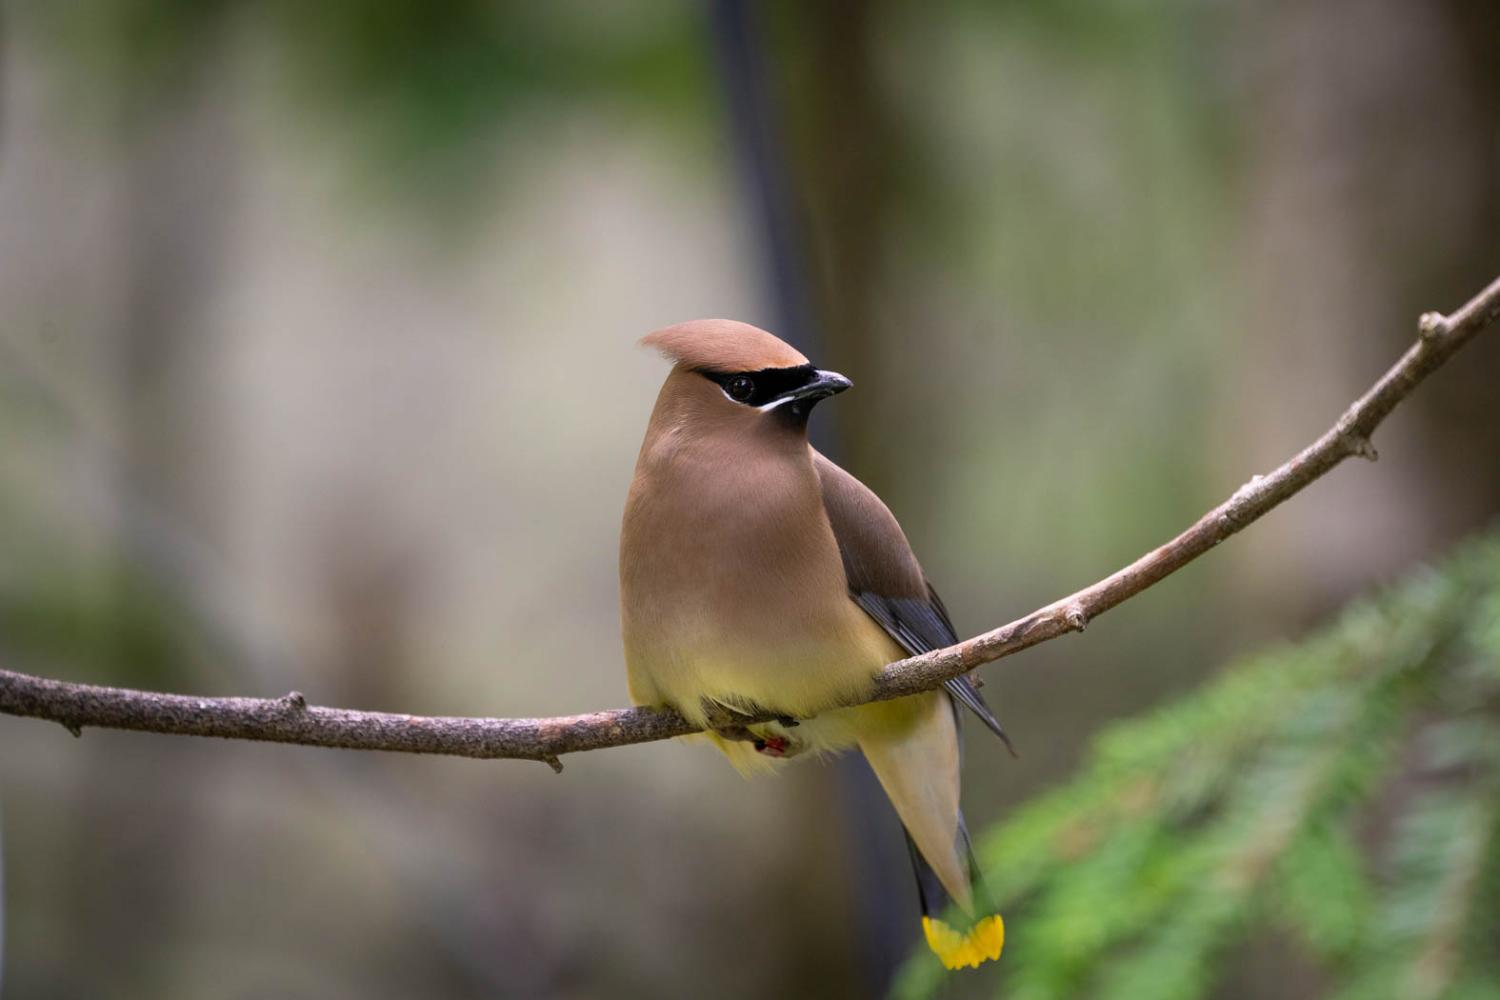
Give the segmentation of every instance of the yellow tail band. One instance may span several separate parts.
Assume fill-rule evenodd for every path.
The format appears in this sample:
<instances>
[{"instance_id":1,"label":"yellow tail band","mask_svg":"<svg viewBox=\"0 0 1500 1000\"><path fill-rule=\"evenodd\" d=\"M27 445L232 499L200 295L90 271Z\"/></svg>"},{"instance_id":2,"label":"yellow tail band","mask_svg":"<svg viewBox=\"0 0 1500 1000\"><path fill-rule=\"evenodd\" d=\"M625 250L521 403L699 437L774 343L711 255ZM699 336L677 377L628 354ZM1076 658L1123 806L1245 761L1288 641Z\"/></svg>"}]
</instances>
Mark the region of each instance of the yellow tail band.
<instances>
[{"instance_id":1,"label":"yellow tail band","mask_svg":"<svg viewBox=\"0 0 1500 1000\"><path fill-rule=\"evenodd\" d=\"M1000 915L996 914L982 918L966 931L961 931L941 920L924 916L922 923L927 944L949 970L967 967L976 968L985 961L998 958L1003 948L1005 935L1004 924Z\"/></svg>"}]
</instances>

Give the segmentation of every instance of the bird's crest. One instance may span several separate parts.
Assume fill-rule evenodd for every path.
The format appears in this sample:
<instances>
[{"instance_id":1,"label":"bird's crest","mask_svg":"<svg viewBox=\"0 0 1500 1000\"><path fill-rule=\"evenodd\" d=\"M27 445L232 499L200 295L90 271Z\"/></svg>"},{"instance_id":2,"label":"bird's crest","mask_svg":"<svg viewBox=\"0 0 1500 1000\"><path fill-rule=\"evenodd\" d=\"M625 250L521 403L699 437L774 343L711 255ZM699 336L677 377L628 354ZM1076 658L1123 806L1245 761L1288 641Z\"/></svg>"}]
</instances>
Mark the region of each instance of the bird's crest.
<instances>
[{"instance_id":1,"label":"bird's crest","mask_svg":"<svg viewBox=\"0 0 1500 1000\"><path fill-rule=\"evenodd\" d=\"M641 345L655 350L685 368L725 373L758 371L766 369L790 368L809 364L808 359L793 347L766 331L746 323L723 319L707 319L686 322L660 329L642 338Z\"/></svg>"}]
</instances>

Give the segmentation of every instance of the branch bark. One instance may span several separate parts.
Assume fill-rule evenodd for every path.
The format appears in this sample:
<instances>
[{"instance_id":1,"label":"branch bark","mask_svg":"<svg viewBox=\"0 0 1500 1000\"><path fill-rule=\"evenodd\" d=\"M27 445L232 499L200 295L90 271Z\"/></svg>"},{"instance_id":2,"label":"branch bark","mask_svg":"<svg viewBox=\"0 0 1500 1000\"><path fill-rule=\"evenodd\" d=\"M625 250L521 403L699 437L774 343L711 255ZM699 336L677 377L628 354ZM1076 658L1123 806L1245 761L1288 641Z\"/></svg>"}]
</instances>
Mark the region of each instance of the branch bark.
<instances>
[{"instance_id":1,"label":"branch bark","mask_svg":"<svg viewBox=\"0 0 1500 1000\"><path fill-rule=\"evenodd\" d=\"M690 734L697 729L672 709L638 707L551 718L482 718L418 716L310 706L297 691L278 699L207 698L71 683L0 670L0 713L54 721L78 735L84 726L356 749L545 761L559 771L563 754L648 742ZM1091 620L1151 586L1246 527L1350 457L1377 458L1370 438L1383 419L1422 382L1500 315L1499 278L1451 316L1428 312L1419 320L1419 340L1317 440L1268 475L1256 476L1175 538L1100 581L999 628L940 650L890 663L875 678L865 701L891 699L929 690L979 666L1085 627Z\"/></svg>"}]
</instances>

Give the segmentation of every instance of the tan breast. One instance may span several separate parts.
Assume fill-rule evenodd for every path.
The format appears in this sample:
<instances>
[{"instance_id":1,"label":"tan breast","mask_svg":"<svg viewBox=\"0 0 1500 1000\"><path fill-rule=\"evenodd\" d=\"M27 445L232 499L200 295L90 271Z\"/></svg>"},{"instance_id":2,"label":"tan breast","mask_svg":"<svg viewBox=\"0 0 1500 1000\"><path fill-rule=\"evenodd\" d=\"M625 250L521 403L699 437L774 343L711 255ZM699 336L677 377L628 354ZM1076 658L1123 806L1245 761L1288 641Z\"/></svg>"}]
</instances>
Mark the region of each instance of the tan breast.
<instances>
[{"instance_id":1,"label":"tan breast","mask_svg":"<svg viewBox=\"0 0 1500 1000\"><path fill-rule=\"evenodd\" d=\"M849 600L840 555L822 503L819 482L805 438L780 431L767 421L693 426L690 434L659 406L638 462L624 517L621 548L622 622L632 698L642 703L668 703L701 722L700 698L742 705L752 703L793 715L807 715L863 691L873 673L900 652L881 630Z\"/></svg>"}]
</instances>

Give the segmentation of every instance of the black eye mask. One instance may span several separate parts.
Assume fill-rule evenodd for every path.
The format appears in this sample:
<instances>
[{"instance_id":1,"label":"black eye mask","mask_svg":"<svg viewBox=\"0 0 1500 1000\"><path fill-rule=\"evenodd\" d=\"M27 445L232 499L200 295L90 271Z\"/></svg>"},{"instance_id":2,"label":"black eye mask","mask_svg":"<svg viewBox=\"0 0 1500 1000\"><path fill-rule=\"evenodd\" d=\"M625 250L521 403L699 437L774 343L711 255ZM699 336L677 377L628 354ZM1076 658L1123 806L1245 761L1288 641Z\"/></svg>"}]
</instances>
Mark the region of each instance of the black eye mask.
<instances>
[{"instance_id":1,"label":"black eye mask","mask_svg":"<svg viewBox=\"0 0 1500 1000\"><path fill-rule=\"evenodd\" d=\"M770 368L747 372L725 373L708 370L698 370L700 374L718 384L732 400L753 407L763 406L794 390L804 386L817 377L817 370L810 364L786 368Z\"/></svg>"}]
</instances>

